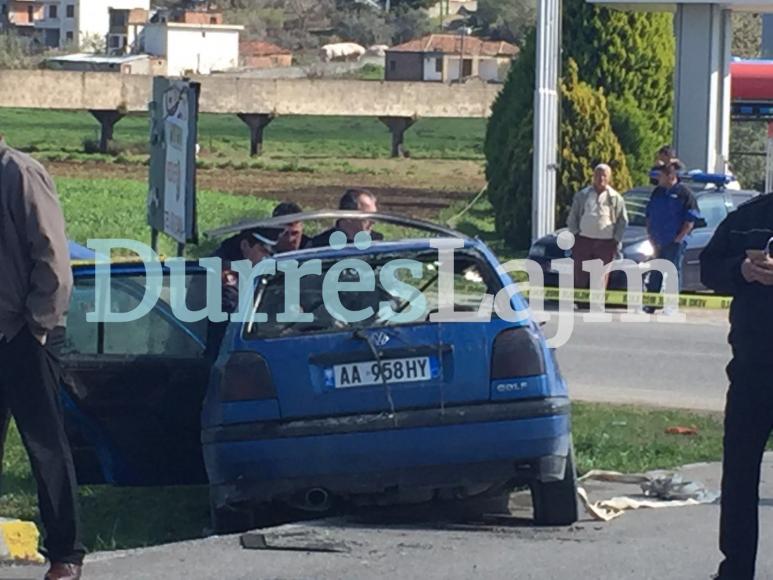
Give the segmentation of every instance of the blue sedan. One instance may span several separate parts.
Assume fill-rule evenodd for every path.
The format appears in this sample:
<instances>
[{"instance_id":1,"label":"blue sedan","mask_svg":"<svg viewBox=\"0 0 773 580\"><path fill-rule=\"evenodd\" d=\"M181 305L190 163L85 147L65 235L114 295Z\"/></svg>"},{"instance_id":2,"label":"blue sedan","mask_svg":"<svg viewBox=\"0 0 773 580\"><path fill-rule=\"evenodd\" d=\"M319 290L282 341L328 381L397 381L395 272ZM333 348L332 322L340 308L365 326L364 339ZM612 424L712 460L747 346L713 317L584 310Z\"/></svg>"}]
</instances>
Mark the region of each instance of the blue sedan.
<instances>
[{"instance_id":1,"label":"blue sedan","mask_svg":"<svg viewBox=\"0 0 773 580\"><path fill-rule=\"evenodd\" d=\"M483 301L513 283L484 243L428 223L374 213L369 219L399 227L400 240L374 242L370 247L318 248L277 255L277 273L258 278L248 320L228 323L221 344L212 344L212 325L206 320L186 324L172 314L167 265L160 299L149 313L132 323L87 322L97 300L94 264L75 263L75 286L62 353L67 424L80 482L137 485L209 484L214 529L225 533L257 526L266 506L280 504L311 512L323 512L335 503L362 505L502 496L520 484L531 486L537 524L568 525L577 519L576 486L570 434L570 404L566 385L538 326L530 318L513 323L497 316L474 322L434 322L440 306L439 258L428 237L453 237L461 246L453 256L454 310L464 313L476 312ZM373 312L357 322L344 322L324 303L323 277L345 259L359 259L375 271L375 284L340 294L348 310ZM408 281L425 296L408 322L382 317L378 306L387 303L398 313L409 304L384 283L384 273L395 260L413 260L418 266ZM143 300L146 274L143 264L112 264L109 301L114 312L130 311ZM313 321L282 323L286 286L281 263L303 265L319 259L322 275L301 277L299 296L302 312L314 313ZM191 262L186 271L187 301L191 311L203 305L206 270ZM317 212L240 225L243 229L337 216L338 212ZM524 300L515 293L509 303L514 310L525 310ZM409 227L422 234L408 240L402 234ZM340 281L353 273L346 268L338 272Z\"/></svg>"}]
</instances>

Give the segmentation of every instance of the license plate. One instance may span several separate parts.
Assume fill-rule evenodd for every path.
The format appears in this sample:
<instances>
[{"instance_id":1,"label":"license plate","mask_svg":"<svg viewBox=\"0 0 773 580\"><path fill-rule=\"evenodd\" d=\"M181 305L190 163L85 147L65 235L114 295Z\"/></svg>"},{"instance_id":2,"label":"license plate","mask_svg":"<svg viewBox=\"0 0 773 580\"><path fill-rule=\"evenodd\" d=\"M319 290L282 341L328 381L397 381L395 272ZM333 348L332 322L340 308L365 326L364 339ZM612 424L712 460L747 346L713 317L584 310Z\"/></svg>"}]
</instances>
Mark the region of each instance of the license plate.
<instances>
[{"instance_id":1,"label":"license plate","mask_svg":"<svg viewBox=\"0 0 773 580\"><path fill-rule=\"evenodd\" d=\"M430 380L434 375L430 357L414 357L408 358L382 360L380 365L375 361L371 361L336 365L332 368L334 377L334 387L339 388L344 388L366 386L386 383L390 384L416 382Z\"/></svg>"}]
</instances>

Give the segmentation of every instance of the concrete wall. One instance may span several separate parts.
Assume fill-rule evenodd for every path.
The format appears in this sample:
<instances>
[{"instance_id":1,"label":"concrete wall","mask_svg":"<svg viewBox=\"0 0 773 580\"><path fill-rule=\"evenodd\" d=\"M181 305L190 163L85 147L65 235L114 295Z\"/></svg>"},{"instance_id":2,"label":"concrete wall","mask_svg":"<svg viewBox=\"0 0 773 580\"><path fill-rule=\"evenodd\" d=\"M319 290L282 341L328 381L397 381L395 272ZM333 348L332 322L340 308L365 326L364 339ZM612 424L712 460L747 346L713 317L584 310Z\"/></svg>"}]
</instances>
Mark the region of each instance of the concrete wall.
<instances>
[{"instance_id":1,"label":"concrete wall","mask_svg":"<svg viewBox=\"0 0 773 580\"><path fill-rule=\"evenodd\" d=\"M493 102L501 86L475 82L453 85L438 83L292 79L270 80L220 76L197 77L202 84L201 112L224 113L271 113L279 115L379 116L460 118L488 116ZM152 76L103 73L86 73L39 70L0 70L0 107L36 108L74 110L103 109L125 109L129 111L146 111L151 97Z\"/></svg>"}]
</instances>

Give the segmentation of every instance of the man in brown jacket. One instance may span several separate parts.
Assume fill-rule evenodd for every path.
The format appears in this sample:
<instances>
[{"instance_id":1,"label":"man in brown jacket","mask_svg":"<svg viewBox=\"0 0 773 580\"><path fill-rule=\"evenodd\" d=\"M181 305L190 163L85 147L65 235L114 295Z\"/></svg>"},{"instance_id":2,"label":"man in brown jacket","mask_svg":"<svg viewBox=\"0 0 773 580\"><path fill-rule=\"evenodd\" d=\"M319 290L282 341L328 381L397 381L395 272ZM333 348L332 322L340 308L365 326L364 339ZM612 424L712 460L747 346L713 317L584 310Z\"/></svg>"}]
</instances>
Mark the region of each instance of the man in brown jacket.
<instances>
[{"instance_id":1,"label":"man in brown jacket","mask_svg":"<svg viewBox=\"0 0 773 580\"><path fill-rule=\"evenodd\" d=\"M76 481L71 452L65 433L59 390L59 364L50 347L50 334L63 323L72 290L72 278L63 216L53 182L43 167L28 156L9 148L0 135L0 418L0 434L3 444L10 414L14 417L29 457L38 490L39 509L45 530L45 552L52 565L45 580L80 579L84 550L81 544Z\"/></svg>"},{"instance_id":2,"label":"man in brown jacket","mask_svg":"<svg viewBox=\"0 0 773 580\"><path fill-rule=\"evenodd\" d=\"M613 261L622 245L623 236L628 223L628 218L624 199L611 185L612 170L607 164L600 164L594 169L593 183L575 194L567 223L568 230L575 235L575 244L572 251L575 268L575 288L588 288L590 284L589 273L583 270L583 262L600 259L606 265Z\"/></svg>"}]
</instances>

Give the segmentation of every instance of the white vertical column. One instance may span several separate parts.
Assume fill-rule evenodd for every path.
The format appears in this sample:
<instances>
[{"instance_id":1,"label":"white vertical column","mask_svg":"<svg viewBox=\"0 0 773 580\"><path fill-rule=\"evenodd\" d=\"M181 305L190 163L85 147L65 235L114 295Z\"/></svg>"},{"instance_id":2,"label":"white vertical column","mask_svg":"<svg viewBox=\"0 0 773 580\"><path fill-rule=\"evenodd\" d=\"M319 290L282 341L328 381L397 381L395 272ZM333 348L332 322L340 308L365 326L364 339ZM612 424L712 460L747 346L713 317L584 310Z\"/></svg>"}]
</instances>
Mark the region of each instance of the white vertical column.
<instances>
[{"instance_id":1,"label":"white vertical column","mask_svg":"<svg viewBox=\"0 0 773 580\"><path fill-rule=\"evenodd\" d=\"M677 62L675 78L676 99L675 103L674 144L681 159L688 165L688 169L698 169L714 172L726 172L729 152L730 112L730 70L732 30L730 12L712 4L681 4L677 7L675 26L677 45Z\"/></svg>"},{"instance_id":2,"label":"white vertical column","mask_svg":"<svg viewBox=\"0 0 773 580\"><path fill-rule=\"evenodd\" d=\"M763 17L763 29L762 52L762 57L768 59L773 59L773 14L765 14Z\"/></svg>"},{"instance_id":3,"label":"white vertical column","mask_svg":"<svg viewBox=\"0 0 773 580\"><path fill-rule=\"evenodd\" d=\"M560 52L560 32L561 4L560 0L538 0L536 71L536 80L534 100L534 145L533 168L532 217L532 240L537 239L555 230L556 186L559 106L558 79Z\"/></svg>"}]
</instances>

